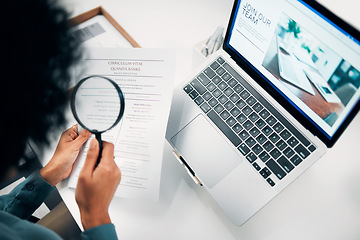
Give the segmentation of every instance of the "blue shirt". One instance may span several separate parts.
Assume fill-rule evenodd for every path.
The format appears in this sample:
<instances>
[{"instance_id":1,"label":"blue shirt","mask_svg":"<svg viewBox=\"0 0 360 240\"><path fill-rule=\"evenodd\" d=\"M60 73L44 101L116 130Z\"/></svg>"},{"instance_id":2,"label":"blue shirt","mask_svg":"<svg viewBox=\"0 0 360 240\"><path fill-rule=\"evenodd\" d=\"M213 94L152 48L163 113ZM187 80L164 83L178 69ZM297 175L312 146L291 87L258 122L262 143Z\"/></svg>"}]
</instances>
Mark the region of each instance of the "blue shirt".
<instances>
[{"instance_id":1,"label":"blue shirt","mask_svg":"<svg viewBox=\"0 0 360 240\"><path fill-rule=\"evenodd\" d=\"M54 240L61 239L56 233L46 228L28 221L27 220L38 207L42 204L45 199L55 188L49 184L43 179L38 171L29 176L28 178L17 186L8 194L0 196L0 238L5 240L10 239L15 240L26 239L30 240L35 239L45 239ZM87 240L96 239L117 239L115 228L113 224L106 224L85 230L82 234L82 238Z\"/></svg>"}]
</instances>

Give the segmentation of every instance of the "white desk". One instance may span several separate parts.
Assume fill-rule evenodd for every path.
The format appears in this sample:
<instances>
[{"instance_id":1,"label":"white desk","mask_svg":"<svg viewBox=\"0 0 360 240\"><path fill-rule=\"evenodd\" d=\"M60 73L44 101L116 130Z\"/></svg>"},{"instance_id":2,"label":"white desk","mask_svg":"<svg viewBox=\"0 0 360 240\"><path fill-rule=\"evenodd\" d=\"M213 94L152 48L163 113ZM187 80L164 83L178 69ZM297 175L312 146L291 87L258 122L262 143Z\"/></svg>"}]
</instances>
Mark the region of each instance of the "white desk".
<instances>
[{"instance_id":1,"label":"white desk","mask_svg":"<svg viewBox=\"0 0 360 240\"><path fill-rule=\"evenodd\" d=\"M360 160L358 138L360 131L360 115L358 115L336 145L321 159L296 181L241 227L234 226L204 189L194 184L185 171L173 157L169 144L165 141L159 202L146 202L115 198L110 207L111 217L115 225L119 239L286 239L360 239ZM232 6L232 0L183 0L179 1L161 0L150 1L146 0L117 1L63 0L69 10L75 15L101 5L123 26L142 47L168 47L177 49L176 77L175 82L181 81L192 69L192 46L212 34L218 25L226 26ZM360 28L360 24L357 20L357 1L344 0L340 3L335 0L320 0L331 9L344 17L348 21ZM61 196L80 225L78 209L74 199L74 191L67 188L63 183L58 186ZM44 163L50 157L49 153L44 155Z\"/></svg>"}]
</instances>

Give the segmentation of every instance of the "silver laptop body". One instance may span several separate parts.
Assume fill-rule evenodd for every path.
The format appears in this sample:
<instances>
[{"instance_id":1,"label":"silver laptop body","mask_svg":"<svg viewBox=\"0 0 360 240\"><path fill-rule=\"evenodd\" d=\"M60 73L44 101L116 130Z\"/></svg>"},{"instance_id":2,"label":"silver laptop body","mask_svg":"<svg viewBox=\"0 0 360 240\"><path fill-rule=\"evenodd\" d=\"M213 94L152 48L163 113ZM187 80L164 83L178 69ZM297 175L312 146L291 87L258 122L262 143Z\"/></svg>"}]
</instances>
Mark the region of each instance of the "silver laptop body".
<instances>
[{"instance_id":1,"label":"silver laptop body","mask_svg":"<svg viewBox=\"0 0 360 240\"><path fill-rule=\"evenodd\" d=\"M233 43L241 30L237 29L239 22L246 20L244 11L257 7L257 17L261 11L264 16L269 4L265 1L235 1L233 10L223 48L207 60L174 90L173 100L166 134L166 138L173 148L175 155L183 165L195 182L204 186L235 225L243 224L319 159L335 141L359 109L359 89L354 94L350 108L348 103L343 106L342 115L338 113L330 124L325 116L320 119L327 125L337 127L329 139L328 134L320 135L319 127L306 117L299 117L295 110L289 107L285 98L280 97L293 92L285 90L286 94L274 92L271 88L282 87L281 83L274 83L277 79L271 79L272 85L263 84L261 74L266 71L275 76L265 65L266 53L270 46L264 47L264 62L254 67L249 59L233 50ZM295 10L308 11L309 6L323 10L323 14L333 19L334 16L316 3L305 3L297 1L278 1L286 3L293 8L290 12ZM281 36L280 16L271 18L275 36ZM359 69L352 60L348 60L355 70ZM246 60L243 61L234 55L240 55ZM325 80L326 84L330 83L331 78ZM253 24L254 18L250 22L241 24ZM304 21L304 29L308 20ZM335 17L335 21L342 21ZM243 32L238 36L247 34ZM341 68L341 63L336 67ZM313 90L317 91L314 85ZM277 59L275 55L272 59Z\"/></svg>"}]
</instances>

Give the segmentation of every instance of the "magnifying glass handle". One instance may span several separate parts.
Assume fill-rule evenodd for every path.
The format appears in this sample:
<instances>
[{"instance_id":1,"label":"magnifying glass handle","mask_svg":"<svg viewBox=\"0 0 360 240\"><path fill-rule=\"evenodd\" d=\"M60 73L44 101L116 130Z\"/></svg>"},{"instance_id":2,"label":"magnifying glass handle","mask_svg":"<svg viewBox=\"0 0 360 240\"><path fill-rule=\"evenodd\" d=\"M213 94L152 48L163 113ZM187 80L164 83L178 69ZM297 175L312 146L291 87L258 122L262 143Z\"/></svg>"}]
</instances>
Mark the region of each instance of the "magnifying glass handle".
<instances>
[{"instance_id":1,"label":"magnifying glass handle","mask_svg":"<svg viewBox=\"0 0 360 240\"><path fill-rule=\"evenodd\" d=\"M99 144L99 153L96 163L95 167L97 167L99 163L102 156L102 153L103 145L101 137L101 133L95 133L95 136Z\"/></svg>"}]
</instances>

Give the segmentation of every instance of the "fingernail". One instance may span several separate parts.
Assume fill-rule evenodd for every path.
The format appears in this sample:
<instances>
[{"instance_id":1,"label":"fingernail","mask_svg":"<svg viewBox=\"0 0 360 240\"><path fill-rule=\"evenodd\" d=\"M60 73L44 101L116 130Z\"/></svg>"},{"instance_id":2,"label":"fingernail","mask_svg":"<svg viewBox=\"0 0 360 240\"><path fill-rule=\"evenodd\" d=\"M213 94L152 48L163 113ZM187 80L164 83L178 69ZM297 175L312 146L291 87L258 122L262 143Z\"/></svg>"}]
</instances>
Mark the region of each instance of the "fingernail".
<instances>
[{"instance_id":1,"label":"fingernail","mask_svg":"<svg viewBox=\"0 0 360 240\"><path fill-rule=\"evenodd\" d=\"M94 138L93 138L90 143L90 144L89 148L92 149L96 149L98 145L98 143L96 139Z\"/></svg>"}]
</instances>

